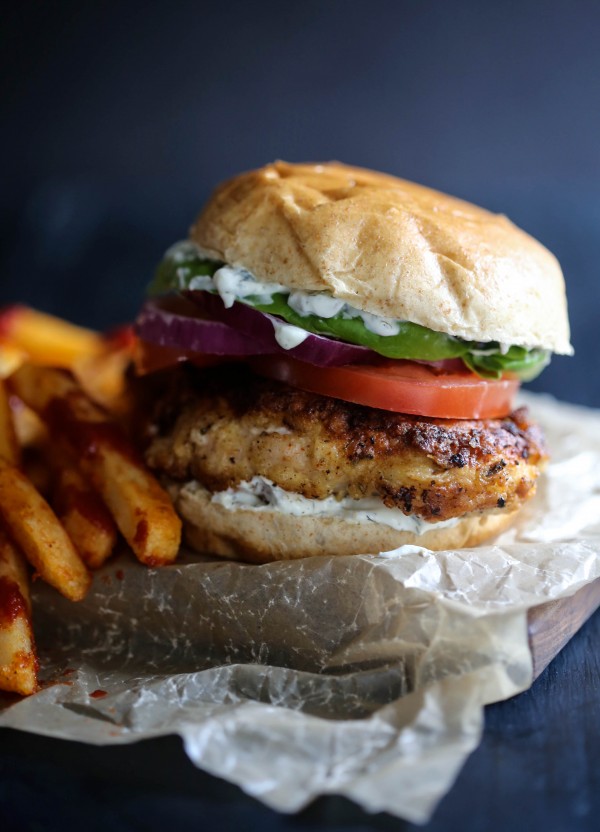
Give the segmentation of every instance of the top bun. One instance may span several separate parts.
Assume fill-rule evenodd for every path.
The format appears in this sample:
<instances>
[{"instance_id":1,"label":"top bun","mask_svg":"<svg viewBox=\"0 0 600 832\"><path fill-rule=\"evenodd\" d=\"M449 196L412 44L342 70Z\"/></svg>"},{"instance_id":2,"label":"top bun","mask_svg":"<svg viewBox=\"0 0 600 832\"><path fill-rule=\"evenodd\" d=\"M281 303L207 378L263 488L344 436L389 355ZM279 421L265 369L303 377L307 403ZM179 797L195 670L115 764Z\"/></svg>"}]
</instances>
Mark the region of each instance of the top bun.
<instances>
[{"instance_id":1,"label":"top bun","mask_svg":"<svg viewBox=\"0 0 600 832\"><path fill-rule=\"evenodd\" d=\"M234 266L244 267L260 280L281 283L294 290L326 291L363 311L403 320L468 340L539 347L571 355L564 281L558 261L548 250L505 218L444 194L392 176L338 164L293 164L277 162L243 174L218 187L192 228L189 237L211 256Z\"/></svg>"}]
</instances>

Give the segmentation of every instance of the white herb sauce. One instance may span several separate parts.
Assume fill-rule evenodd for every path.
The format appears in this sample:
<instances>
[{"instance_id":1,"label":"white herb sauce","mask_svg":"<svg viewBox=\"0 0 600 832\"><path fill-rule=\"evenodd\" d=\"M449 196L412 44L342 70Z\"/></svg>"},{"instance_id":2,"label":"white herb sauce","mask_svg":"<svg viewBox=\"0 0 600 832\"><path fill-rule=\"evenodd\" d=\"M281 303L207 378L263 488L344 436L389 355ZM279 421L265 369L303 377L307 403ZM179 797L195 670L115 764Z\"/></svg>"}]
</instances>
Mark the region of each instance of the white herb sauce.
<instances>
[{"instance_id":1,"label":"white herb sauce","mask_svg":"<svg viewBox=\"0 0 600 832\"><path fill-rule=\"evenodd\" d=\"M275 341L285 350L290 350L298 346L302 343L309 337L310 333L302 328L275 320L273 321Z\"/></svg>"},{"instance_id":2,"label":"white herb sauce","mask_svg":"<svg viewBox=\"0 0 600 832\"><path fill-rule=\"evenodd\" d=\"M406 531L421 534L434 528L439 529L454 525L458 522L458 518L432 523L413 515L406 516L400 509L388 509L378 498L367 498L356 500L349 498L338 500L333 496L320 500L306 498L298 494L286 491L264 477L256 476L249 481L243 481L237 487L214 493L210 502L217 504L230 511L241 509L262 512L270 512L274 511L294 516L329 517L336 517L350 523L374 523L388 526L399 531ZM190 483L186 488L194 489L194 484Z\"/></svg>"}]
</instances>

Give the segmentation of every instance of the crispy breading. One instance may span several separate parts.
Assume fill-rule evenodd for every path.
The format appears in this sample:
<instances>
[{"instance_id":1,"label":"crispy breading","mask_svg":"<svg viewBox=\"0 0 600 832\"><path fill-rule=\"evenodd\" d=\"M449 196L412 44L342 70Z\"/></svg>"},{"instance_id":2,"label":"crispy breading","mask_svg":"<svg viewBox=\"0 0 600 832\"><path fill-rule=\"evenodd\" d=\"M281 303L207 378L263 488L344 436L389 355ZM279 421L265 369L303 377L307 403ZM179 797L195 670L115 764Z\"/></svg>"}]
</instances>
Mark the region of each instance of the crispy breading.
<instances>
[{"instance_id":1,"label":"crispy breading","mask_svg":"<svg viewBox=\"0 0 600 832\"><path fill-rule=\"evenodd\" d=\"M182 371L176 383L161 400L152 424L152 439L145 455L149 466L178 482L197 480L212 491L221 491L260 474L284 489L312 499L379 496L386 506L433 521L460 516L468 512L491 509L513 510L534 493L536 479L547 457L540 427L529 421L526 409L519 409L506 418L473 421L432 419L378 410L303 391L278 382L257 378L246 368L233 366L193 372Z\"/></svg>"}]
</instances>

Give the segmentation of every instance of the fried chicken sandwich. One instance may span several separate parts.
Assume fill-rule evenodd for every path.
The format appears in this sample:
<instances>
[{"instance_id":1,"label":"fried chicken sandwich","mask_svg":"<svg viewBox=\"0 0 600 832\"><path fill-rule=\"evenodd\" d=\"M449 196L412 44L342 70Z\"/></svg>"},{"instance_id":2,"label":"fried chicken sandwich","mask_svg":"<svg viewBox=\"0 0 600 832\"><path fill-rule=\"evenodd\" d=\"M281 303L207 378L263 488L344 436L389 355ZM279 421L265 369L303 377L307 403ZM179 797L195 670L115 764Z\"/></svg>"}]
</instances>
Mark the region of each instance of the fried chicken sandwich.
<instances>
[{"instance_id":1,"label":"fried chicken sandwich","mask_svg":"<svg viewBox=\"0 0 600 832\"><path fill-rule=\"evenodd\" d=\"M255 562L310 556L376 553L410 543L438 549L477 545L507 527L533 493L547 457L542 433L525 409L513 409L519 383L537 376L553 353L571 354L563 275L553 255L505 218L432 190L394 177L338 164L290 164L279 162L241 175L218 187L190 231L190 237L168 249L137 322L141 372L162 369L159 395L151 416L146 461L163 479L184 522L188 543L198 551Z\"/></svg>"}]
</instances>

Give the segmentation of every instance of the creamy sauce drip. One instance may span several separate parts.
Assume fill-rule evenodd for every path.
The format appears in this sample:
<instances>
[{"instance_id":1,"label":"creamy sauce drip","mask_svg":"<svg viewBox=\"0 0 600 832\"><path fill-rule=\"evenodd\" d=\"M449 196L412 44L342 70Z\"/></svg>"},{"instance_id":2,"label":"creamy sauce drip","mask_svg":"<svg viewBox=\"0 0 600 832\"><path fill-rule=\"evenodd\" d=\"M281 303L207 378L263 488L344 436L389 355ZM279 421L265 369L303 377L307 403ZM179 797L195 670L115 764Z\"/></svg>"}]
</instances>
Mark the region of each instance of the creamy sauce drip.
<instances>
[{"instance_id":1,"label":"creamy sauce drip","mask_svg":"<svg viewBox=\"0 0 600 832\"><path fill-rule=\"evenodd\" d=\"M310 333L302 328L275 320L273 321L274 331L274 336L276 341L282 349L289 350L293 349L301 344L309 337Z\"/></svg>"}]
</instances>

